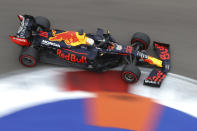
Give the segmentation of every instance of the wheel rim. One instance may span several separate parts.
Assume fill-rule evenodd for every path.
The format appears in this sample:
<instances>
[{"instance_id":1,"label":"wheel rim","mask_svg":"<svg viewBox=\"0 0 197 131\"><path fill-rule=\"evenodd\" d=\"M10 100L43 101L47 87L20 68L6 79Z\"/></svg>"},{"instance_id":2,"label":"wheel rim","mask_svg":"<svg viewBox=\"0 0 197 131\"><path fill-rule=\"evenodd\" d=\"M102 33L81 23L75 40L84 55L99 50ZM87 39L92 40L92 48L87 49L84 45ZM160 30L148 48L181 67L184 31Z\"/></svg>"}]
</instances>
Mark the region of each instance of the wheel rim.
<instances>
[{"instance_id":1,"label":"wheel rim","mask_svg":"<svg viewBox=\"0 0 197 131\"><path fill-rule=\"evenodd\" d=\"M21 61L24 65L30 66L34 64L34 60L31 58L26 56L22 58Z\"/></svg>"},{"instance_id":2,"label":"wheel rim","mask_svg":"<svg viewBox=\"0 0 197 131\"><path fill-rule=\"evenodd\" d=\"M135 77L131 74L130 73L126 73L124 76L125 80L131 82L135 81Z\"/></svg>"}]
</instances>

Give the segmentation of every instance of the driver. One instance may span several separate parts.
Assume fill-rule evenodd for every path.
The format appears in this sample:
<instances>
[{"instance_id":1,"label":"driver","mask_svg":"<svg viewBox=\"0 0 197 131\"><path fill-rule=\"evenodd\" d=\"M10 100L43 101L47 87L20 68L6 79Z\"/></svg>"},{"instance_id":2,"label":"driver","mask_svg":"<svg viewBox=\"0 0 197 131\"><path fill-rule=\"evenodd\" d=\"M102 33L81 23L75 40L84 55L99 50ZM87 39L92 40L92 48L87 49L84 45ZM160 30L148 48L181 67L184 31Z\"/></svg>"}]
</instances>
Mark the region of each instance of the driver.
<instances>
[{"instance_id":1,"label":"driver","mask_svg":"<svg viewBox=\"0 0 197 131\"><path fill-rule=\"evenodd\" d=\"M99 28L97 28L97 31L95 35L94 34L95 45L98 47L106 48L110 48L110 49L115 47L116 42L117 43L115 39L111 36L109 31L108 29L106 34L105 34L103 29Z\"/></svg>"}]
</instances>

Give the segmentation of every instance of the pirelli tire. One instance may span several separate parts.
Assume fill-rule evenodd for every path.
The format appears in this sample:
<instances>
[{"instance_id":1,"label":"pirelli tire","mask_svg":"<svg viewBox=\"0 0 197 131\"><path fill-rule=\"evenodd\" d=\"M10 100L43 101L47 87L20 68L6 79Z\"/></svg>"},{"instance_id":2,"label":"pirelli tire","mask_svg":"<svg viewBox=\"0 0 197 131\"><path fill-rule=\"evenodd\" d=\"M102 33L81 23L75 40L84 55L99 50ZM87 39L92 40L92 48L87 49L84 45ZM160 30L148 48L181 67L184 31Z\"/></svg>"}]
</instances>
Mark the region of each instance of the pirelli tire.
<instances>
[{"instance_id":1,"label":"pirelli tire","mask_svg":"<svg viewBox=\"0 0 197 131\"><path fill-rule=\"evenodd\" d=\"M32 67L36 66L36 65L38 61L38 53L37 49L36 49L32 47L26 47L28 48L23 48L20 56L19 57L19 61L23 66L28 67Z\"/></svg>"},{"instance_id":2,"label":"pirelli tire","mask_svg":"<svg viewBox=\"0 0 197 131\"><path fill-rule=\"evenodd\" d=\"M150 40L151 41L149 36L146 34L141 32L137 32L132 36L131 40L131 44L132 46L136 46L136 43L140 48L140 50L147 50L150 44Z\"/></svg>"},{"instance_id":3,"label":"pirelli tire","mask_svg":"<svg viewBox=\"0 0 197 131\"><path fill-rule=\"evenodd\" d=\"M35 19L37 26L41 28L43 32L44 31L49 31L50 29L50 25L51 25L49 20L46 18L42 16L36 16Z\"/></svg>"},{"instance_id":4,"label":"pirelli tire","mask_svg":"<svg viewBox=\"0 0 197 131\"><path fill-rule=\"evenodd\" d=\"M126 66L122 69L121 76L121 77L125 82L130 83L134 83L138 81L141 75L141 70L140 72L139 68L132 64L127 64L129 65L124 65Z\"/></svg>"}]
</instances>

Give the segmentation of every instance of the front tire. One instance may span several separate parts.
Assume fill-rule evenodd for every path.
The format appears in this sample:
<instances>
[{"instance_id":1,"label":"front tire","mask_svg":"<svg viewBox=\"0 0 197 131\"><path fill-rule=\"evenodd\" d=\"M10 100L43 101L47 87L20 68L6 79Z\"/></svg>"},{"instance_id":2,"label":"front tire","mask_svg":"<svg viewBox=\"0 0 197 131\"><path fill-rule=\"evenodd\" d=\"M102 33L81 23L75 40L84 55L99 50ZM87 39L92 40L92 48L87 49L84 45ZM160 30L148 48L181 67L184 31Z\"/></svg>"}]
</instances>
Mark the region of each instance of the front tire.
<instances>
[{"instance_id":1,"label":"front tire","mask_svg":"<svg viewBox=\"0 0 197 131\"><path fill-rule=\"evenodd\" d=\"M121 78L125 81L129 83L134 83L138 81L141 75L141 71L136 66L132 64L127 64L129 65L126 65L123 69L121 73Z\"/></svg>"},{"instance_id":2,"label":"front tire","mask_svg":"<svg viewBox=\"0 0 197 131\"><path fill-rule=\"evenodd\" d=\"M146 34L141 32L137 32L132 36L131 40L131 44L132 46L136 46L136 43L140 48L140 50L147 50L150 44L150 37Z\"/></svg>"},{"instance_id":3,"label":"front tire","mask_svg":"<svg viewBox=\"0 0 197 131\"><path fill-rule=\"evenodd\" d=\"M21 54L19 58L19 61L23 66L28 67L32 67L36 66L36 65L38 61L38 52L35 48L31 47L27 47L29 48L25 48L23 49Z\"/></svg>"}]
</instances>

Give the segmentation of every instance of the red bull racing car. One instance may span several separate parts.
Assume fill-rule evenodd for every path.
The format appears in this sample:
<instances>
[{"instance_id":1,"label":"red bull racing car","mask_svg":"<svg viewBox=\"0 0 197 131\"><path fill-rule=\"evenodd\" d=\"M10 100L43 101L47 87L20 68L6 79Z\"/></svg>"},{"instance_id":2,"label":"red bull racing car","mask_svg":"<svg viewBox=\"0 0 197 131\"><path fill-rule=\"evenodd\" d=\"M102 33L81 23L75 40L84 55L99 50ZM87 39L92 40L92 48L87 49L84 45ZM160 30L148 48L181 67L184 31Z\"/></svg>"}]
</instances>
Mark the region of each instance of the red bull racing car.
<instances>
[{"instance_id":1,"label":"red bull racing car","mask_svg":"<svg viewBox=\"0 0 197 131\"><path fill-rule=\"evenodd\" d=\"M20 21L20 26L16 35L10 36L10 39L15 43L21 46L22 50L20 55L19 60L21 64L27 67L31 67L35 66L38 62L46 63L55 64L64 66L75 67L97 72L102 72L121 65L124 65L121 74L122 79L130 83L134 83L138 81L140 77L141 72L137 65L149 65L155 67L148 77L144 80L144 84L154 87L160 87L163 80L170 69L170 55L169 44L162 43L158 42L153 42L154 48L159 58L157 58L150 56L145 52L148 48L150 44L150 39L148 35L139 31L132 36L130 45L121 44L115 40L112 36L108 30L105 34L103 29L98 28L96 33L84 33L83 30L75 31L68 31L53 29L52 31L50 28L50 21L46 18L41 16L35 17L28 15L19 15L18 17Z\"/></svg>"}]
</instances>

